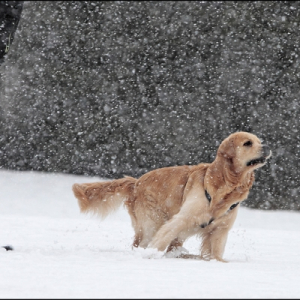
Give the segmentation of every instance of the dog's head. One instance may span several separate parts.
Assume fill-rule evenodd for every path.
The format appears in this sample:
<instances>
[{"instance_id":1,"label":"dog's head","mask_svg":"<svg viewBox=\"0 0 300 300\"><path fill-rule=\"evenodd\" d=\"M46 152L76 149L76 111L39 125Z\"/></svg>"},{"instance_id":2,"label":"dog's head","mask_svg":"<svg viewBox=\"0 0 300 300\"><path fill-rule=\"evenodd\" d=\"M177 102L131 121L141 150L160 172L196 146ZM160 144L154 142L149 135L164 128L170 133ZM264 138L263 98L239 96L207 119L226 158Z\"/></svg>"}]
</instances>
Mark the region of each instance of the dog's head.
<instances>
[{"instance_id":1,"label":"dog's head","mask_svg":"<svg viewBox=\"0 0 300 300\"><path fill-rule=\"evenodd\" d=\"M218 148L216 160L210 166L205 176L204 182L204 186L209 204L212 219L210 221L220 217L235 207L236 207L237 203L246 199L250 189L254 180L254 176L253 171L258 168L262 167L271 156L271 150L267 145L263 145L258 137L253 134L245 132L237 132L232 134L223 141Z\"/></svg>"},{"instance_id":2,"label":"dog's head","mask_svg":"<svg viewBox=\"0 0 300 300\"><path fill-rule=\"evenodd\" d=\"M217 152L217 156L226 160L229 164L232 171L236 173L247 172L252 171L257 168L262 167L271 156L271 151L268 145L262 144L259 138L255 135L250 133L244 132L237 132L232 134L228 137L221 143Z\"/></svg>"}]
</instances>

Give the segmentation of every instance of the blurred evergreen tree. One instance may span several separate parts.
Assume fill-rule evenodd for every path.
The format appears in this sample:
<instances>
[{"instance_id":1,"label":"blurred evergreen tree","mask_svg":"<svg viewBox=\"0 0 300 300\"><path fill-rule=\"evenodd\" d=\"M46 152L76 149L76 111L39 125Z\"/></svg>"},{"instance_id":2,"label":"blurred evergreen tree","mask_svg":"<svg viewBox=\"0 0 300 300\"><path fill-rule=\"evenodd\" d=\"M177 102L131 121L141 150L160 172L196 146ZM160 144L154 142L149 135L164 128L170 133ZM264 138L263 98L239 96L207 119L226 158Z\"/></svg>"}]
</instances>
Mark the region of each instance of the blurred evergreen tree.
<instances>
[{"instance_id":1,"label":"blurred evergreen tree","mask_svg":"<svg viewBox=\"0 0 300 300\"><path fill-rule=\"evenodd\" d=\"M31 1L25 3L18 38L12 46L14 50L5 64L5 80L1 88L1 103L6 125L0 136L0 163L3 168L22 170L34 170L92 175L115 178L125 175L139 176L152 169L166 166L210 162L214 159L219 143L231 133L240 130L252 132L265 140L273 150L273 157L268 164L257 172L257 180L245 205L263 209L300 209L298 164L299 158L299 137L298 133L299 111L299 5L298 1L190 1Z\"/></svg>"}]
</instances>

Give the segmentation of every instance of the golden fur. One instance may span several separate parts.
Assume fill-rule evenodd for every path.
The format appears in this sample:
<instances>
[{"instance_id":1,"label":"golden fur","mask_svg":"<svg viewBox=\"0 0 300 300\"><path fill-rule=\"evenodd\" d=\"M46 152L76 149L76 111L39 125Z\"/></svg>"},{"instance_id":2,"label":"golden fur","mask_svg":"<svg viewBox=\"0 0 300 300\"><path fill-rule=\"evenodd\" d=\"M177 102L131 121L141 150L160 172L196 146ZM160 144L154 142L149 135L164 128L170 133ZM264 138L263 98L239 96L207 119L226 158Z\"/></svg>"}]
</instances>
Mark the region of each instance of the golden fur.
<instances>
[{"instance_id":1,"label":"golden fur","mask_svg":"<svg viewBox=\"0 0 300 300\"><path fill-rule=\"evenodd\" d=\"M255 135L244 132L236 132L225 139L219 146L215 160L211 163L202 163L192 166L178 166L156 169L145 174L138 179L127 177L106 182L78 184L73 184L73 191L78 201L81 211L97 213L103 218L124 203L130 216L135 233L133 247L152 247L162 251L171 251L175 248L181 247L186 239L194 235L199 235L202 239L200 258L205 259L215 259L222 261L228 233L236 218L239 205L233 208L233 205L246 199L254 181L254 170L264 165L271 154L268 146L262 145L260 140ZM180 257L192 257L187 254ZM209 196L205 195L206 190Z\"/></svg>"}]
</instances>

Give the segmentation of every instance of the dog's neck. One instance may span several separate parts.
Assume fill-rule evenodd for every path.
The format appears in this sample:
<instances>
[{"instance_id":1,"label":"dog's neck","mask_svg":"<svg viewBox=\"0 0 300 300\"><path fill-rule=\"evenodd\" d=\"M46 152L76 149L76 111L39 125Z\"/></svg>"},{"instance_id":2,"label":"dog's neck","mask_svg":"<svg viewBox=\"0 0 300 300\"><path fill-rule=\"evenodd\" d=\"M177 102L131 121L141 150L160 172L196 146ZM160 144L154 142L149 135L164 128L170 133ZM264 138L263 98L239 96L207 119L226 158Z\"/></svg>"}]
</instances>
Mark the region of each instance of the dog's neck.
<instances>
[{"instance_id":1,"label":"dog's neck","mask_svg":"<svg viewBox=\"0 0 300 300\"><path fill-rule=\"evenodd\" d=\"M238 172L233 168L233 163L228 160L225 160L222 158L217 157L214 162L212 162L209 166L205 176L204 183L205 189L209 186L211 190L210 193L215 194L219 191L218 193L229 193L236 189L236 188L244 186L251 187L254 180L254 171L249 172L243 171L245 172Z\"/></svg>"}]
</instances>

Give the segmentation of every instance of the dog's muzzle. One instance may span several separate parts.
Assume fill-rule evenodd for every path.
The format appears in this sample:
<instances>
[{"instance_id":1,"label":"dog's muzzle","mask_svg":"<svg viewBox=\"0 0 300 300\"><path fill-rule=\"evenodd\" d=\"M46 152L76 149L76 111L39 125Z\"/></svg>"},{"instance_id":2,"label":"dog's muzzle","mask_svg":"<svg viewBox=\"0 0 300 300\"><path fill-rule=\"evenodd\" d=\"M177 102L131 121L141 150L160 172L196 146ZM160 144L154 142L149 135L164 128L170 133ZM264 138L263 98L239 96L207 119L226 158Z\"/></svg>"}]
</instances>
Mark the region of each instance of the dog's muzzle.
<instances>
[{"instance_id":1,"label":"dog's muzzle","mask_svg":"<svg viewBox=\"0 0 300 300\"><path fill-rule=\"evenodd\" d=\"M262 157L257 158L252 160L247 163L247 166L251 166L259 164L262 164L266 162L266 160L270 158L272 154L272 152L269 147L268 145L262 145L261 156Z\"/></svg>"}]
</instances>

